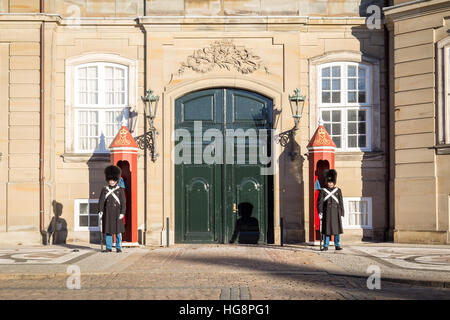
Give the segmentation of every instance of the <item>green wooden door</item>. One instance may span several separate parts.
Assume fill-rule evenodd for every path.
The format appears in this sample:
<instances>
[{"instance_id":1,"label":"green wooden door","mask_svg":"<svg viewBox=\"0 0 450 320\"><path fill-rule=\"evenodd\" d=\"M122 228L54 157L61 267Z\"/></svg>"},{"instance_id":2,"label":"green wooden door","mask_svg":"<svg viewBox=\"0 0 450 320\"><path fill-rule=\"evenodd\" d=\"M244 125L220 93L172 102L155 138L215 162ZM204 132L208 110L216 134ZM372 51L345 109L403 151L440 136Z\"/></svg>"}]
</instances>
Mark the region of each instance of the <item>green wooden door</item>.
<instances>
[{"instance_id":1,"label":"green wooden door","mask_svg":"<svg viewBox=\"0 0 450 320\"><path fill-rule=\"evenodd\" d=\"M268 193L272 191L268 183L268 176L261 174L261 164L258 157L261 147L266 153L270 148L270 138L266 144L259 144L259 129L271 129L272 101L258 94L238 89L210 89L192 93L176 100L175 107L175 129L183 131L183 136L189 133L191 140L189 147L176 154L184 156L182 161L175 164L175 242L180 243L227 243L232 239L238 242L251 242L256 238L257 242L265 243L267 239ZM220 151L223 156L222 161L211 162L202 155L213 139L205 139L204 134L208 137L208 132L221 133L223 140L222 150L209 153L213 155ZM238 139L239 130L248 136L243 140ZM194 139L194 131L202 132L202 137ZM177 139L176 144L184 140L183 139ZM227 147L227 141L231 142Z\"/></svg>"}]
</instances>

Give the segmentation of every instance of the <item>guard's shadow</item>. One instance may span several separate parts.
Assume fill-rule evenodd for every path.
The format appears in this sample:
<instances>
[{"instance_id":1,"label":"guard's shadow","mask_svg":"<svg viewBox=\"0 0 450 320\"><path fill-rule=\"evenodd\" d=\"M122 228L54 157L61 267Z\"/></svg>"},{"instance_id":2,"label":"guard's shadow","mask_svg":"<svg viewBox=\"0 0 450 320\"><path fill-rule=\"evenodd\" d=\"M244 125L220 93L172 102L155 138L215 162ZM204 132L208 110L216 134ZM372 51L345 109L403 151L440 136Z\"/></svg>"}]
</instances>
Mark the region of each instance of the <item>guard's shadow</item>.
<instances>
[{"instance_id":1,"label":"guard's shadow","mask_svg":"<svg viewBox=\"0 0 450 320\"><path fill-rule=\"evenodd\" d=\"M238 244L257 244L260 236L259 225L258 220L252 216L253 209L253 205L248 202L243 202L238 204L238 211L240 215L240 218L236 220L234 232L230 240L230 243L234 243L238 239Z\"/></svg>"},{"instance_id":2,"label":"guard's shadow","mask_svg":"<svg viewBox=\"0 0 450 320\"><path fill-rule=\"evenodd\" d=\"M68 232L67 227L67 223L65 219L61 217L63 212L63 205L55 200L52 201L53 213L53 217L48 227L47 231L48 239L48 243L57 244L65 244L67 239Z\"/></svg>"}]
</instances>

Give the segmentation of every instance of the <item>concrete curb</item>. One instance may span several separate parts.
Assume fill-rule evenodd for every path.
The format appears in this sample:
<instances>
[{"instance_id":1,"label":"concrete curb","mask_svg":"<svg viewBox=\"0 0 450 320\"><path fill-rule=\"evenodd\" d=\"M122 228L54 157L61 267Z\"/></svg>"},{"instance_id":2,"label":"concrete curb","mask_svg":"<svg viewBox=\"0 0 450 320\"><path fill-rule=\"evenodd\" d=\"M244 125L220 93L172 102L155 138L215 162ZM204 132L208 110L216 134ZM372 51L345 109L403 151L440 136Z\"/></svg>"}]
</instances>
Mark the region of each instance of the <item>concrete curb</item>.
<instances>
[{"instance_id":1,"label":"concrete curb","mask_svg":"<svg viewBox=\"0 0 450 320\"><path fill-rule=\"evenodd\" d=\"M405 279L399 278L385 277L381 277L381 281L397 283L406 284L417 286L427 287L442 288L450 288L450 281L428 280ZM363 279L367 279L369 275L353 274L340 273L332 272L327 274L336 276L349 277Z\"/></svg>"},{"instance_id":2,"label":"concrete curb","mask_svg":"<svg viewBox=\"0 0 450 320\"><path fill-rule=\"evenodd\" d=\"M21 274L0 274L0 281L3 280L38 280L45 279L62 278L66 278L70 276L70 274L64 273L23 273ZM83 275L88 276L99 276L115 274L116 273L110 272L108 273L83 273Z\"/></svg>"},{"instance_id":3,"label":"concrete curb","mask_svg":"<svg viewBox=\"0 0 450 320\"><path fill-rule=\"evenodd\" d=\"M427 287L442 288L450 288L450 281L425 280L407 279L388 277L382 277L381 280L383 282L388 282L406 284L417 286ZM43 279L62 278L66 278L70 276L69 274L65 273L24 273L20 274L0 274L0 280L38 280ZM334 272L330 272L324 271L329 275L344 277L348 277L362 279L367 279L369 275L353 274ZM84 276L108 276L112 274L120 274L120 272L104 272L102 273L83 273ZM127 272L122 272L125 274Z\"/></svg>"}]
</instances>

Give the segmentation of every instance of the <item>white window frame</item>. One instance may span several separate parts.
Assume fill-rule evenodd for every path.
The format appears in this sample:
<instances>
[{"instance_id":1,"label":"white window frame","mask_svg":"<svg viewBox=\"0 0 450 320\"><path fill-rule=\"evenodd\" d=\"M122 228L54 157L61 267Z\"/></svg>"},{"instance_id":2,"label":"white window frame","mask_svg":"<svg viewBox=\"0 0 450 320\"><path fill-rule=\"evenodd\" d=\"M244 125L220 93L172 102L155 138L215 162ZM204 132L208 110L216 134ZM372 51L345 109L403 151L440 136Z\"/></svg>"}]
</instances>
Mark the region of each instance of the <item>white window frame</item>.
<instances>
[{"instance_id":1,"label":"white window frame","mask_svg":"<svg viewBox=\"0 0 450 320\"><path fill-rule=\"evenodd\" d=\"M309 93L308 97L309 111L309 137L311 138L317 129L320 119L320 114L319 110L321 95L319 89L321 86L321 71L319 71L319 66L330 63L355 63L360 65L369 67L370 71L368 86L368 101L370 108L368 116L370 123L370 127L368 133L370 137L366 148L362 149L338 149L336 154L348 152L360 153L369 152L381 151L382 144L381 137L381 115L380 80L380 59L355 50L338 50L325 53L308 59L309 67Z\"/></svg>"},{"instance_id":2,"label":"white window frame","mask_svg":"<svg viewBox=\"0 0 450 320\"><path fill-rule=\"evenodd\" d=\"M370 197L344 197L343 199L344 203L344 207L345 213L344 217L342 219L342 224L344 229L372 229L372 198ZM350 201L367 201L368 203L368 224L366 225L349 225L349 219L350 215L349 204Z\"/></svg>"},{"instance_id":3,"label":"white window frame","mask_svg":"<svg viewBox=\"0 0 450 320\"><path fill-rule=\"evenodd\" d=\"M93 227L89 226L90 222L89 214L90 210L90 204L93 203L97 203L98 205L99 200L97 199L75 199L74 202L74 221L75 219L74 231L100 231L100 218L99 220L99 224L97 227ZM80 226L79 224L80 210L80 204L82 204L83 203L88 203L88 226Z\"/></svg>"},{"instance_id":4,"label":"white window frame","mask_svg":"<svg viewBox=\"0 0 450 320\"><path fill-rule=\"evenodd\" d=\"M117 111L123 110L124 114L122 125L130 126L129 118L130 112L137 112L138 100L138 64L137 60L129 59L116 54L91 53L66 59L65 64L65 139L64 150L65 154L77 153L86 155L98 153L110 153L108 146L101 150L80 150L78 138L78 110L88 110ZM100 64L104 66L112 65L127 68L125 73L126 83L125 103L122 105L103 105L105 97L100 91L100 87L105 83L99 83L99 96L98 105L91 106L78 104L78 75L77 68L87 65L93 65ZM99 135L105 131L106 123L99 117L99 124L104 127L100 129ZM138 136L138 123L132 123L135 128L133 134Z\"/></svg>"},{"instance_id":5,"label":"white window frame","mask_svg":"<svg viewBox=\"0 0 450 320\"><path fill-rule=\"evenodd\" d=\"M341 110L341 124L342 122L341 133L342 138L341 147L336 149L336 152L367 152L372 150L371 138L372 126L372 94L371 90L372 86L371 80L372 76L372 68L368 65L355 62L331 62L320 64L317 69L317 100L319 118L321 118L322 110ZM357 147L348 147L348 126L347 111L349 110L366 110L366 147L361 148ZM341 85L340 83L341 101L338 103L322 103L322 69L330 67L330 71L333 66L340 66L341 70ZM348 66L354 66L358 69L363 67L366 71L365 87L366 89L366 103L348 103L348 78L347 76Z\"/></svg>"},{"instance_id":6,"label":"white window frame","mask_svg":"<svg viewBox=\"0 0 450 320\"><path fill-rule=\"evenodd\" d=\"M124 118L121 123L127 125L125 110L128 106L127 102L128 100L129 85L128 80L128 67L120 64L101 62L89 62L91 63L80 64L75 67L74 86L74 141L75 143L74 148L76 153L108 153L108 146L105 145L105 149L99 148L95 150L83 150L79 148L79 111L98 111L98 132L99 136L104 135L105 137L106 129L106 111L122 111ZM125 90L124 104L105 104L105 98L106 94L105 87L105 67L119 68L124 70ZM97 67L97 76L98 82L97 89L98 99L97 97L98 104L79 104L79 86L78 69L83 68L91 67L93 66Z\"/></svg>"},{"instance_id":7,"label":"white window frame","mask_svg":"<svg viewBox=\"0 0 450 320\"><path fill-rule=\"evenodd\" d=\"M437 97L438 95L437 103L438 107L437 114L437 145L450 145L450 37L446 37L437 43L437 56L436 67L438 80L436 85L437 87Z\"/></svg>"}]
</instances>

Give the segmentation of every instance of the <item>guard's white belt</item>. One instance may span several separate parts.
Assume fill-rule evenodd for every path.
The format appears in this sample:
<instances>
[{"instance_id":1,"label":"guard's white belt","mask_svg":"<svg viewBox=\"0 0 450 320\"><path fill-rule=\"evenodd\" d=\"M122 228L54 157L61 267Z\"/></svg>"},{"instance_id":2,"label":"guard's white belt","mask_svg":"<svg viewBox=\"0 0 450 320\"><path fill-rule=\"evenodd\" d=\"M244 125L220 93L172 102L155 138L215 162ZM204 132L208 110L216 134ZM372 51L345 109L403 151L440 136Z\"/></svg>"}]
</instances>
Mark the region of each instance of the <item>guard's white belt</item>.
<instances>
[{"instance_id":1,"label":"guard's white belt","mask_svg":"<svg viewBox=\"0 0 450 320\"><path fill-rule=\"evenodd\" d=\"M105 197L105 199L109 197L111 195L113 196L120 206L120 201L116 194L113 192L120 188L119 186L114 187L116 188L111 189L110 190L108 186L107 188L108 192Z\"/></svg>"},{"instance_id":2,"label":"guard's white belt","mask_svg":"<svg viewBox=\"0 0 450 320\"><path fill-rule=\"evenodd\" d=\"M337 193L338 188L336 188L331 192L324 188L323 190L327 193L329 193L325 196L324 201L325 201L329 199L331 196L339 205L339 202L335 195L334 194L336 191Z\"/></svg>"}]
</instances>

